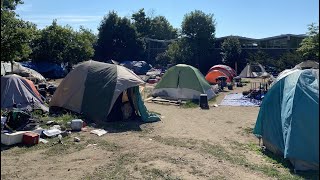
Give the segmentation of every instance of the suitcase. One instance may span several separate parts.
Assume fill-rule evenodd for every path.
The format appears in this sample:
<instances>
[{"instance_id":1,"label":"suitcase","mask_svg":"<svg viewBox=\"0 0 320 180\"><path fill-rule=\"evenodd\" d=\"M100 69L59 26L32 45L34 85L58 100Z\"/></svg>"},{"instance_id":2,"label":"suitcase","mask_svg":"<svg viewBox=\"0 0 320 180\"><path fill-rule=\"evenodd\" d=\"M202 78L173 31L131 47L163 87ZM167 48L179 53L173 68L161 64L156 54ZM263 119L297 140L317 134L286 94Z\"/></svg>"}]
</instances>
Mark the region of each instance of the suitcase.
<instances>
[{"instance_id":1,"label":"suitcase","mask_svg":"<svg viewBox=\"0 0 320 180\"><path fill-rule=\"evenodd\" d=\"M22 140L23 144L30 145L34 145L39 143L39 134L32 132L27 132L23 134L23 136Z\"/></svg>"}]
</instances>

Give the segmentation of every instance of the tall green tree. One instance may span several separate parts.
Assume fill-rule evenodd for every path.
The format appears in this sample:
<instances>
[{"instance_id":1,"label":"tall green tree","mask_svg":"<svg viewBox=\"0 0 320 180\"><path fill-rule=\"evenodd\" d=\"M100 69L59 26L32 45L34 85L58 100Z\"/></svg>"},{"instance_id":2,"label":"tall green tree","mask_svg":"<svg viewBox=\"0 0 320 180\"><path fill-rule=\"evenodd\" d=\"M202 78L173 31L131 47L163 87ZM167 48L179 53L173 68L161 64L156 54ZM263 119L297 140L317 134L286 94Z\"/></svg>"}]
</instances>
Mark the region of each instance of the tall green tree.
<instances>
[{"instance_id":1,"label":"tall green tree","mask_svg":"<svg viewBox=\"0 0 320 180\"><path fill-rule=\"evenodd\" d=\"M150 34L149 37L155 39L159 39L164 40L173 39L177 38L177 29L173 28L173 27L169 22L164 16L157 16L151 20Z\"/></svg>"},{"instance_id":2,"label":"tall green tree","mask_svg":"<svg viewBox=\"0 0 320 180\"><path fill-rule=\"evenodd\" d=\"M29 45L34 37L36 30L36 26L30 22L26 22L21 19L19 19L17 15L14 11L17 5L24 3L19 0L2 0L1 3L1 61L9 61L13 64L13 61L17 61L27 59L29 55L32 51Z\"/></svg>"},{"instance_id":3,"label":"tall green tree","mask_svg":"<svg viewBox=\"0 0 320 180\"><path fill-rule=\"evenodd\" d=\"M132 15L131 19L133 20L133 24L135 27L136 28L138 37L150 37L151 29L151 18L147 17L145 11L144 13L144 9L142 8L137 12L133 14Z\"/></svg>"},{"instance_id":4,"label":"tall green tree","mask_svg":"<svg viewBox=\"0 0 320 180\"><path fill-rule=\"evenodd\" d=\"M301 42L300 46L297 51L302 53L303 58L306 60L314 60L319 61L319 25L317 25L314 23L313 23L308 26L308 37L307 37Z\"/></svg>"},{"instance_id":5,"label":"tall green tree","mask_svg":"<svg viewBox=\"0 0 320 180\"><path fill-rule=\"evenodd\" d=\"M56 20L54 20L51 25L47 27L40 31L38 37L34 40L32 44L33 52L31 56L33 61L42 61L58 63L67 63L75 64L75 63L87 60L93 57L94 53L93 45L96 41L95 37L91 31L81 27L79 32L74 31L70 26L65 26L65 27L58 25Z\"/></svg>"},{"instance_id":6,"label":"tall green tree","mask_svg":"<svg viewBox=\"0 0 320 180\"><path fill-rule=\"evenodd\" d=\"M212 57L212 52L214 48L215 28L215 19L213 18L213 14L205 14L203 11L195 10L185 15L182 24L182 36L184 40L179 41L181 47L186 46L188 50L192 51L192 57L190 57L192 61L191 65L198 67L202 72L206 72L214 60ZM190 52L182 51L182 52L187 54ZM182 56L185 57L187 56Z\"/></svg>"},{"instance_id":7,"label":"tall green tree","mask_svg":"<svg viewBox=\"0 0 320 180\"><path fill-rule=\"evenodd\" d=\"M236 71L238 67L237 66L240 62L240 56L242 51L240 42L238 38L233 36L231 36L224 40L221 46L221 51L222 59L223 63L224 63L236 69Z\"/></svg>"},{"instance_id":8,"label":"tall green tree","mask_svg":"<svg viewBox=\"0 0 320 180\"><path fill-rule=\"evenodd\" d=\"M95 49L95 59L102 61L106 61L112 59L119 61L139 59L144 51L144 47L142 41L139 40L135 29L133 25L128 18L122 18L118 16L116 12L113 11L108 13L103 19L98 30L99 30L97 43Z\"/></svg>"}]
</instances>

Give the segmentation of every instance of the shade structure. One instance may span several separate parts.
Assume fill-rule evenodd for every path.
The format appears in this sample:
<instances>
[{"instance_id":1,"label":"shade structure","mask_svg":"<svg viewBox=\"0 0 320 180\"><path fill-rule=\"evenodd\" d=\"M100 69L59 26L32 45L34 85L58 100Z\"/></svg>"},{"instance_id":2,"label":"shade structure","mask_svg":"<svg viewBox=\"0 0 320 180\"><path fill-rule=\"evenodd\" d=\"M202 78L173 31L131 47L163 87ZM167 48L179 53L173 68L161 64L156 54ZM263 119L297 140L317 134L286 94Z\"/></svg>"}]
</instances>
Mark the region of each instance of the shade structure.
<instances>
[{"instance_id":1,"label":"shade structure","mask_svg":"<svg viewBox=\"0 0 320 180\"><path fill-rule=\"evenodd\" d=\"M231 81L228 75L227 75L221 71L219 70L211 70L205 77L206 80L211 84L215 84L217 83L216 79L221 76L223 76L227 78L226 81L227 82L231 82Z\"/></svg>"},{"instance_id":2,"label":"shade structure","mask_svg":"<svg viewBox=\"0 0 320 180\"><path fill-rule=\"evenodd\" d=\"M189 65L181 64L177 65L172 67L168 69L166 73L162 77L162 78L159 82L155 87L152 93L152 96L158 96L167 99L182 100L186 100L199 99L201 94L207 94L208 100L215 96L215 94L209 83L205 79L201 72L197 69Z\"/></svg>"},{"instance_id":3,"label":"shade structure","mask_svg":"<svg viewBox=\"0 0 320 180\"><path fill-rule=\"evenodd\" d=\"M109 114L120 94L129 88L138 89L138 86L144 84L144 82L141 78L131 71L124 67L119 65L104 63L90 60L77 65L64 79L60 84L53 96L50 103L50 108L59 107L83 114L89 119L96 122L106 121ZM139 108L136 109L142 114L146 113L145 110L143 103L139 98L141 93L135 93L136 99L133 99Z\"/></svg>"},{"instance_id":4,"label":"shade structure","mask_svg":"<svg viewBox=\"0 0 320 180\"><path fill-rule=\"evenodd\" d=\"M295 71L282 78L271 87L265 97L262 103L253 133L260 137L262 137L264 145L273 152L281 155L291 161L296 170L319 170L319 70L311 69Z\"/></svg>"},{"instance_id":5,"label":"shade structure","mask_svg":"<svg viewBox=\"0 0 320 180\"><path fill-rule=\"evenodd\" d=\"M30 106L34 105L35 108L39 108L45 111L48 111L48 109L44 104L39 93L35 87L32 81L26 79L18 75L12 74L14 75L6 75L1 77L1 109L5 108L12 109L15 103L16 105L20 104L22 108L26 108L29 104Z\"/></svg>"},{"instance_id":6,"label":"shade structure","mask_svg":"<svg viewBox=\"0 0 320 180\"><path fill-rule=\"evenodd\" d=\"M220 65L215 65L210 68L209 72L212 70L225 70L221 72L223 72L227 71L232 77L235 77L237 75L234 69L229 66L225 65L224 65L218 64Z\"/></svg>"}]
</instances>

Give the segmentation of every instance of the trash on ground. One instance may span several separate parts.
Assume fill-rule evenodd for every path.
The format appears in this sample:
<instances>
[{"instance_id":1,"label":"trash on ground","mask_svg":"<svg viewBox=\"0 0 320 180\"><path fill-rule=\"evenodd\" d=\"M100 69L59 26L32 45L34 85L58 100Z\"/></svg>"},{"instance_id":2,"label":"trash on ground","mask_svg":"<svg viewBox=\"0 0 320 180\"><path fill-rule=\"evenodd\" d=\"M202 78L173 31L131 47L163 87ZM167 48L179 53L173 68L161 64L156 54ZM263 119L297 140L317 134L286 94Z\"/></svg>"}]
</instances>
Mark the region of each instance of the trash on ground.
<instances>
[{"instance_id":1,"label":"trash on ground","mask_svg":"<svg viewBox=\"0 0 320 180\"><path fill-rule=\"evenodd\" d=\"M97 129L93 130L90 132L99 136L101 136L107 133L108 132L103 129Z\"/></svg>"},{"instance_id":2,"label":"trash on ground","mask_svg":"<svg viewBox=\"0 0 320 180\"><path fill-rule=\"evenodd\" d=\"M81 129L83 126L83 120L79 119L75 119L71 121L71 129L75 131L81 131Z\"/></svg>"},{"instance_id":3,"label":"trash on ground","mask_svg":"<svg viewBox=\"0 0 320 180\"><path fill-rule=\"evenodd\" d=\"M55 129L61 130L61 126L59 125L55 125L51 127L50 126L50 130Z\"/></svg>"},{"instance_id":4,"label":"trash on ground","mask_svg":"<svg viewBox=\"0 0 320 180\"><path fill-rule=\"evenodd\" d=\"M51 129L49 130L45 130L44 129L43 134L49 137L53 137L59 135L57 134L61 134L61 130L57 129Z\"/></svg>"},{"instance_id":5,"label":"trash on ground","mask_svg":"<svg viewBox=\"0 0 320 180\"><path fill-rule=\"evenodd\" d=\"M39 138L40 138L39 134L32 132L27 132L23 134L22 143L26 145L34 145L39 143Z\"/></svg>"},{"instance_id":6,"label":"trash on ground","mask_svg":"<svg viewBox=\"0 0 320 180\"><path fill-rule=\"evenodd\" d=\"M74 142L80 142L80 138L78 137L74 137Z\"/></svg>"},{"instance_id":7,"label":"trash on ground","mask_svg":"<svg viewBox=\"0 0 320 180\"><path fill-rule=\"evenodd\" d=\"M39 138L39 142L44 143L44 144L48 143L48 141L42 138Z\"/></svg>"}]
</instances>

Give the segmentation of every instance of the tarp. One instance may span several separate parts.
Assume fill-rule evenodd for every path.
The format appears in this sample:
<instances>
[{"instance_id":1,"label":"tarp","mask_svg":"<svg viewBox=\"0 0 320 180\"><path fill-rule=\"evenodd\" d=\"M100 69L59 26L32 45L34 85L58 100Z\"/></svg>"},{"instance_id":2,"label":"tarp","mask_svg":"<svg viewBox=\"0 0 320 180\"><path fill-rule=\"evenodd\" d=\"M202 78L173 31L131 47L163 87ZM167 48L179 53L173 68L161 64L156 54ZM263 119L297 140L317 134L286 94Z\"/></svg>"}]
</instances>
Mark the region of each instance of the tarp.
<instances>
[{"instance_id":1,"label":"tarp","mask_svg":"<svg viewBox=\"0 0 320 180\"><path fill-rule=\"evenodd\" d=\"M152 66L144 61L125 61L119 64L127 68L132 70L135 73L139 75L143 75L147 73L152 67Z\"/></svg>"},{"instance_id":2,"label":"tarp","mask_svg":"<svg viewBox=\"0 0 320 180\"><path fill-rule=\"evenodd\" d=\"M89 119L97 122L106 121L107 117L120 94L129 88L137 87L140 85L144 84L144 81L131 71L122 66L94 61L90 60L90 61L85 62L78 65L64 78L55 92L51 100L50 107L61 107L78 113L82 113Z\"/></svg>"},{"instance_id":3,"label":"tarp","mask_svg":"<svg viewBox=\"0 0 320 180\"><path fill-rule=\"evenodd\" d=\"M167 99L183 100L198 99L200 98L200 94L207 94L208 100L215 96L215 94L212 89L209 83L205 79L199 70L191 66L183 64L179 64L168 69L166 73L162 77L162 78L159 82L155 87L152 93L152 96L158 96Z\"/></svg>"},{"instance_id":4,"label":"tarp","mask_svg":"<svg viewBox=\"0 0 320 180\"><path fill-rule=\"evenodd\" d=\"M241 93L234 93L226 95L220 104L222 106L259 106L261 102L261 101L253 99L248 98L246 97Z\"/></svg>"},{"instance_id":5,"label":"tarp","mask_svg":"<svg viewBox=\"0 0 320 180\"><path fill-rule=\"evenodd\" d=\"M247 65L241 72L239 76L241 78L254 78L266 76L265 77L269 76L269 75L265 70L262 65L258 63L254 64L253 63L251 64L247 64Z\"/></svg>"},{"instance_id":6,"label":"tarp","mask_svg":"<svg viewBox=\"0 0 320 180\"><path fill-rule=\"evenodd\" d=\"M34 70L26 67L23 67L20 63L16 62L13 62L13 70L12 72L11 63L9 62L1 62L1 75L5 75L7 73L12 73L17 74L23 77L29 77L37 79L40 82L44 82L46 81L44 77L41 74Z\"/></svg>"},{"instance_id":7,"label":"tarp","mask_svg":"<svg viewBox=\"0 0 320 180\"><path fill-rule=\"evenodd\" d=\"M39 93L32 82L20 76L16 75L6 75L1 77L1 109L5 108L12 109L14 104L20 104L22 108L26 108L29 104L31 107L34 101L34 104L35 108L40 108L45 111L48 111L48 108L45 106L43 101L42 101Z\"/></svg>"},{"instance_id":8,"label":"tarp","mask_svg":"<svg viewBox=\"0 0 320 180\"><path fill-rule=\"evenodd\" d=\"M292 73L279 80L279 81L270 88L263 101L261 106L254 130L254 134L263 138L263 140L268 145L267 148L282 153L284 157L289 159L293 164L296 170L319 170L319 69L308 69L306 70L299 70Z\"/></svg>"},{"instance_id":9,"label":"tarp","mask_svg":"<svg viewBox=\"0 0 320 180\"><path fill-rule=\"evenodd\" d=\"M44 76L44 77L49 78L61 78L65 76L66 75L66 71L64 67L62 65L54 64L56 63L44 62L33 62L27 61L29 62L21 62L21 65L28 68L32 69L38 72Z\"/></svg>"}]
</instances>

